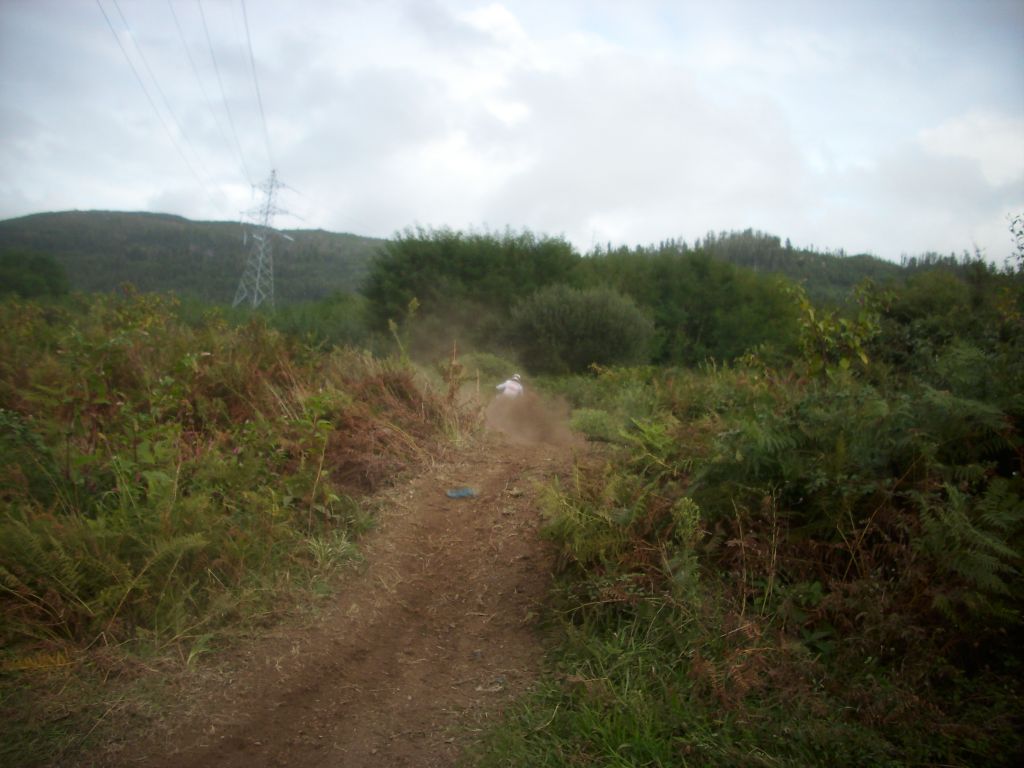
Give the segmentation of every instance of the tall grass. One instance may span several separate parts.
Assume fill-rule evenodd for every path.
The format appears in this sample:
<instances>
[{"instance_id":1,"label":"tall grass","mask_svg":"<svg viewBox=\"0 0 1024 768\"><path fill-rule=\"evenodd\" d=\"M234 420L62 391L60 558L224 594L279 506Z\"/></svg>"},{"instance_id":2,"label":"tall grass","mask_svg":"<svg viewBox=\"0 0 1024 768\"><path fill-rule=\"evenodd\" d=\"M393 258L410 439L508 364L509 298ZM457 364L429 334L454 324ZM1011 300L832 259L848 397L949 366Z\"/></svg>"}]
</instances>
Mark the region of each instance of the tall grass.
<instances>
[{"instance_id":1,"label":"tall grass","mask_svg":"<svg viewBox=\"0 0 1024 768\"><path fill-rule=\"evenodd\" d=\"M562 637L545 684L490 736L474 758L481 765L1013 765L1022 754L1019 627L1024 587L1020 574L1024 513L1019 416L999 403L969 399L916 378L889 388L837 367L826 375L808 375L797 366L783 371L761 367L656 374L648 388L656 407L621 433L626 444L613 463L579 467L575 481L548 494L546 533L560 546L561 575L551 622Z\"/></svg>"},{"instance_id":2,"label":"tall grass","mask_svg":"<svg viewBox=\"0 0 1024 768\"><path fill-rule=\"evenodd\" d=\"M192 326L176 322L173 300L131 293L82 300L62 310L9 300L0 308L0 476L0 667L6 701L48 666L32 659L62 659L53 669L88 665L98 649L116 649L119 654L175 653L187 660L210 646L219 634L273 611L284 593L317 586L357 553L354 541L373 521L359 497L427 457L451 415L443 397L421 387L409 367L350 350L319 353L288 340L258 318L245 325L229 325L214 313Z\"/></svg>"}]
</instances>

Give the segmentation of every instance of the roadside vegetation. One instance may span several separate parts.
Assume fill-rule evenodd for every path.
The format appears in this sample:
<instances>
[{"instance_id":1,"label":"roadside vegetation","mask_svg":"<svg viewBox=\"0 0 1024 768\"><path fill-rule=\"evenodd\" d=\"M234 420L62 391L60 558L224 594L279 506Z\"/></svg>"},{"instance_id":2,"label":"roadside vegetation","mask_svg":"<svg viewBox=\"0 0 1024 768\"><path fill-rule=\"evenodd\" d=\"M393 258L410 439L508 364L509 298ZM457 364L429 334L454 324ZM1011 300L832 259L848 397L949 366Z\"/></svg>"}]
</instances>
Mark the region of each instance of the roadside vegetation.
<instances>
[{"instance_id":1,"label":"roadside vegetation","mask_svg":"<svg viewBox=\"0 0 1024 768\"><path fill-rule=\"evenodd\" d=\"M559 551L557 584L547 618L552 646L548 675L466 760L484 766L1016 765L1024 755L1021 674L1024 520L1024 241L1016 262L1000 269L975 256L924 256L899 266L799 250L758 232L710 234L701 241L576 254L565 240L512 232L490 234L415 229L386 242L368 266L361 294L319 283L316 302L281 302L277 312L246 312L124 288L108 294L70 294L60 262L39 253L5 253L0 316L0 715L5 723L0 762L18 764L73 754L99 735L106 717L147 719L144 695L120 693L167 664L186 665L279 617L285 602L304 605L329 592L332 574L358 555L358 538L374 521L367 494L479 426L478 410L460 406L460 385L502 380L516 366L534 387L569 401L574 429L609 447L605 463L578 465L572 481L546 490L545 534Z\"/></svg>"},{"instance_id":2,"label":"roadside vegetation","mask_svg":"<svg viewBox=\"0 0 1024 768\"><path fill-rule=\"evenodd\" d=\"M486 741L469 764L488 766L707 766L1018 765L1024 755L1021 670L1022 546L1024 542L1024 395L1024 286L1021 273L997 273L977 263L964 271L922 271L897 290L860 289L843 310L821 310L795 290L799 353L780 365L751 353L726 366L599 369L593 376L551 380L547 386L572 399L576 427L621 447L610 464L579 466L573 483L549 489L545 533L558 548L561 571L548 625L558 642L545 680Z\"/></svg>"},{"instance_id":3,"label":"roadside vegetation","mask_svg":"<svg viewBox=\"0 0 1024 768\"><path fill-rule=\"evenodd\" d=\"M423 383L407 365L351 349L318 350L292 341L256 317L241 326L226 323L215 310L193 326L178 321L173 299L130 291L121 295L78 297L57 306L10 299L0 305L0 510L0 708L4 725L0 763L19 766L79 748L118 700L108 680L130 680L144 667L175 659L188 664L240 631L251 630L280 615L286 596L306 601L327 591L331 575L358 554L357 539L374 521L364 495L435 453L440 443L461 428L451 403Z\"/></svg>"}]
</instances>

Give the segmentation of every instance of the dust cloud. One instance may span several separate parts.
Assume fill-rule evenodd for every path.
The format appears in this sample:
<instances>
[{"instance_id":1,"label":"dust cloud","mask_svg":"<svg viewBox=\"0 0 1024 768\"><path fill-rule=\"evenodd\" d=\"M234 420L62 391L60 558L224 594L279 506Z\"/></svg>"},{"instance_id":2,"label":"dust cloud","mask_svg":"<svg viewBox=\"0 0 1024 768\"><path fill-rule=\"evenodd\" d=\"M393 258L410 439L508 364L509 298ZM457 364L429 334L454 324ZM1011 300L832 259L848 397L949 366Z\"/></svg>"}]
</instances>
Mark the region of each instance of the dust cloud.
<instances>
[{"instance_id":1,"label":"dust cloud","mask_svg":"<svg viewBox=\"0 0 1024 768\"><path fill-rule=\"evenodd\" d=\"M485 411L485 423L488 429L502 433L515 443L524 445L545 444L564 446L573 444L579 440L569 428L569 405L563 401L549 401L529 391L516 398L498 396L491 401Z\"/></svg>"}]
</instances>

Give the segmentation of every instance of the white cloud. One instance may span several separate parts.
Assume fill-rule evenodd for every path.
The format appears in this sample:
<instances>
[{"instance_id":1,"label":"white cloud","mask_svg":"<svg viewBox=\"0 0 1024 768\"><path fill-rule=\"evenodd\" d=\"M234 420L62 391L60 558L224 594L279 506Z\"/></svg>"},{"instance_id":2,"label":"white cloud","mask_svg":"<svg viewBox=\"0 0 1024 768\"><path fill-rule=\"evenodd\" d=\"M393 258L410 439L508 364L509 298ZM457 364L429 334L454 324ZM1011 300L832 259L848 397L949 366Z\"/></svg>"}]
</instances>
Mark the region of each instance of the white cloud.
<instances>
[{"instance_id":1,"label":"white cloud","mask_svg":"<svg viewBox=\"0 0 1024 768\"><path fill-rule=\"evenodd\" d=\"M493 3L486 6L474 9L464 14L459 17L478 29L494 36L497 40L514 43L526 40L526 34L515 15L500 3Z\"/></svg>"},{"instance_id":2,"label":"white cloud","mask_svg":"<svg viewBox=\"0 0 1024 768\"><path fill-rule=\"evenodd\" d=\"M919 134L921 144L927 151L942 157L967 158L977 163L988 182L993 185L1001 185L1019 181L1024 177L1024 118L1010 118L989 113L973 113L946 121L937 127L924 129Z\"/></svg>"},{"instance_id":3,"label":"white cloud","mask_svg":"<svg viewBox=\"0 0 1024 768\"><path fill-rule=\"evenodd\" d=\"M683 4L649 0L629 4L580 0L359 0L295 3L284 14L278 3L248 0L250 26L275 163L283 180L303 193L282 203L305 217L305 225L385 237L411 224L527 227L550 234L566 233L581 249L608 239L629 244L752 226L807 244L884 254L970 248L975 240L998 258L1005 215L1024 199L1024 107L1016 97L1024 83L1024 14L993 11L952 0L939 13L926 3L856 3L837 8L810 2ZM216 124L227 119L195 5L175 5L211 103L205 103L164 4L121 4L188 136L181 144L206 182L198 186L151 111L95 5L40 0L0 5L0 217L49 208L160 208L198 218L234 218L252 202L233 149ZM269 172L241 20L235 3L204 3L240 144L255 182Z\"/></svg>"}]
</instances>

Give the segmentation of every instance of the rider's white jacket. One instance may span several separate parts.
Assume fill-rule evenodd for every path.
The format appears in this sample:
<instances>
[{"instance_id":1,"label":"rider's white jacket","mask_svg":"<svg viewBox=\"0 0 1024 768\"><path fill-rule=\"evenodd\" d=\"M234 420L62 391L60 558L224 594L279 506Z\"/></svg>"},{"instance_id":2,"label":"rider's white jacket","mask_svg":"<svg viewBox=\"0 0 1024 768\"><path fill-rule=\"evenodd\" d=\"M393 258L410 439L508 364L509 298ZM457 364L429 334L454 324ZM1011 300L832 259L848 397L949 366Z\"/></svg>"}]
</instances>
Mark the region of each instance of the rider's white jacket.
<instances>
[{"instance_id":1,"label":"rider's white jacket","mask_svg":"<svg viewBox=\"0 0 1024 768\"><path fill-rule=\"evenodd\" d=\"M510 379L496 386L496 388L502 396L509 397L519 397L523 392L523 387L521 383L512 379Z\"/></svg>"}]
</instances>

